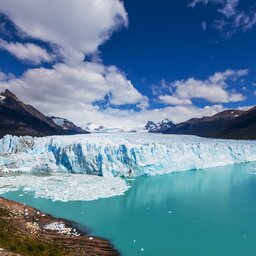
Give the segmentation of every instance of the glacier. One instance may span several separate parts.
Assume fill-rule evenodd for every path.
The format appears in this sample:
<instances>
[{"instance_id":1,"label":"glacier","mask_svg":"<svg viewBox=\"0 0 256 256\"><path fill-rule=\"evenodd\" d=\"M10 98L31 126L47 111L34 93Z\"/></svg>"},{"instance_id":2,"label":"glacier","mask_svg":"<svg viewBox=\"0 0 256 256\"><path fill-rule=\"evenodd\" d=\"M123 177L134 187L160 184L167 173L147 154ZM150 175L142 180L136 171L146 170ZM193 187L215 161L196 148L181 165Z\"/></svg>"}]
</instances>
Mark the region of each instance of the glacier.
<instances>
[{"instance_id":1,"label":"glacier","mask_svg":"<svg viewBox=\"0 0 256 256\"><path fill-rule=\"evenodd\" d=\"M200 169L256 161L256 141L242 141L226 140L202 138L194 136L150 134L146 133L129 133L103 134L97 134L66 136L54 136L38 138L34 138L27 136L23 137L19 137L7 135L0 140L0 172L53 173L64 173L87 174L108 177L120 177L148 175L153 175L195 169Z\"/></svg>"}]
</instances>

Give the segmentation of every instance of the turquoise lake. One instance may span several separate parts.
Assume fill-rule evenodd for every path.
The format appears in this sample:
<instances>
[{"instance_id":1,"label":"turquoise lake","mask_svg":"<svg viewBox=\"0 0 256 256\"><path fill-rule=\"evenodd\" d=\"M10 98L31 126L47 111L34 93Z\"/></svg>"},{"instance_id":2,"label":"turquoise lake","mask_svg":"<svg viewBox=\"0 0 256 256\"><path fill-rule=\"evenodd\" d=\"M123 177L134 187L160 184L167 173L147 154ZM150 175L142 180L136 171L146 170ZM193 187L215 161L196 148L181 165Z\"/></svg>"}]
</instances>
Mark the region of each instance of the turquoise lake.
<instances>
[{"instance_id":1,"label":"turquoise lake","mask_svg":"<svg viewBox=\"0 0 256 256\"><path fill-rule=\"evenodd\" d=\"M151 177L140 177L130 182L132 187L122 196L86 202L82 201L66 202L53 201L34 197L30 193L19 196L23 191L10 192L3 195L7 198L24 203L56 216L68 219L77 223L92 235L103 237L109 240L122 255L127 256L146 255L151 256L162 255L185 256L232 256L256 256L256 163L250 163L203 170L189 171Z\"/></svg>"}]
</instances>

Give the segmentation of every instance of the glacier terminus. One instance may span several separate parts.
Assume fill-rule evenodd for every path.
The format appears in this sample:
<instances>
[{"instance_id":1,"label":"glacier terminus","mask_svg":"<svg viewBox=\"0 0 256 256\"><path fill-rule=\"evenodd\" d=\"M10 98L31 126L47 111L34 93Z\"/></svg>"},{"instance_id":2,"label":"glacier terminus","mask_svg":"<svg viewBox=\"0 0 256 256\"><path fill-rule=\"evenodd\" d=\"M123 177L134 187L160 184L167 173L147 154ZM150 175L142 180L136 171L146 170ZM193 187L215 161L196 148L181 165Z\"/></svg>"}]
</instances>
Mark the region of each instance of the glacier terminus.
<instances>
[{"instance_id":1,"label":"glacier terminus","mask_svg":"<svg viewBox=\"0 0 256 256\"><path fill-rule=\"evenodd\" d=\"M152 175L196 169L206 168L256 161L256 141L239 141L201 138L195 136L167 135L140 133L127 133L105 134L97 134L66 136L55 136L36 138L27 136L23 137L7 136L3 137L0 141L0 172L65 173L87 174L108 177L124 177L131 176Z\"/></svg>"}]
</instances>

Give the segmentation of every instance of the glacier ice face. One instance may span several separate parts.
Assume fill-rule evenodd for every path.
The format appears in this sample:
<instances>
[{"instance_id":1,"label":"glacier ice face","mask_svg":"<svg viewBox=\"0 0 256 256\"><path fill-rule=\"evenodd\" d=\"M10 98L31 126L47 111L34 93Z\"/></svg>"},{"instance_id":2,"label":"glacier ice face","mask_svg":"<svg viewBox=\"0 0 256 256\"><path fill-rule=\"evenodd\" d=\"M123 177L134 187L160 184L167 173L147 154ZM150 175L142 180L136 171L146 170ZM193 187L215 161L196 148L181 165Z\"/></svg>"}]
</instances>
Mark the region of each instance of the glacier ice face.
<instances>
[{"instance_id":1,"label":"glacier ice face","mask_svg":"<svg viewBox=\"0 0 256 256\"><path fill-rule=\"evenodd\" d=\"M201 138L194 136L149 134L135 134L120 133L116 134L98 134L67 136L56 136L39 138L25 137L6 136L0 140L0 171L4 172L19 171L23 172L64 173L71 173L90 174L107 177L120 176L128 176L131 169L132 176L148 175L153 175L193 169L199 169L245 162L256 161L256 141L238 141Z\"/></svg>"}]
</instances>

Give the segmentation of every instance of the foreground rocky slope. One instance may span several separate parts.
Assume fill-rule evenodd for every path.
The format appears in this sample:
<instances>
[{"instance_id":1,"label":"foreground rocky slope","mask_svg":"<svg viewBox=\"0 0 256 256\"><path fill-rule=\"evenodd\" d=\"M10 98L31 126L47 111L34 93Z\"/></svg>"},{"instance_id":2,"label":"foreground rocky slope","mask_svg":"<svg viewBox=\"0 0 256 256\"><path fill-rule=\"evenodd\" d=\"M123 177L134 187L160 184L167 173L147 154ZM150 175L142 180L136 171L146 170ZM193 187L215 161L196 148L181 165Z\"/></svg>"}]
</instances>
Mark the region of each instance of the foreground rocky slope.
<instances>
[{"instance_id":1,"label":"foreground rocky slope","mask_svg":"<svg viewBox=\"0 0 256 256\"><path fill-rule=\"evenodd\" d=\"M12 255L35 256L44 256L49 255L60 256L78 256L83 255L94 256L98 255L107 256L119 255L107 241L99 238L87 236L78 231L65 220L54 218L35 209L0 197L0 256Z\"/></svg>"}]
</instances>

